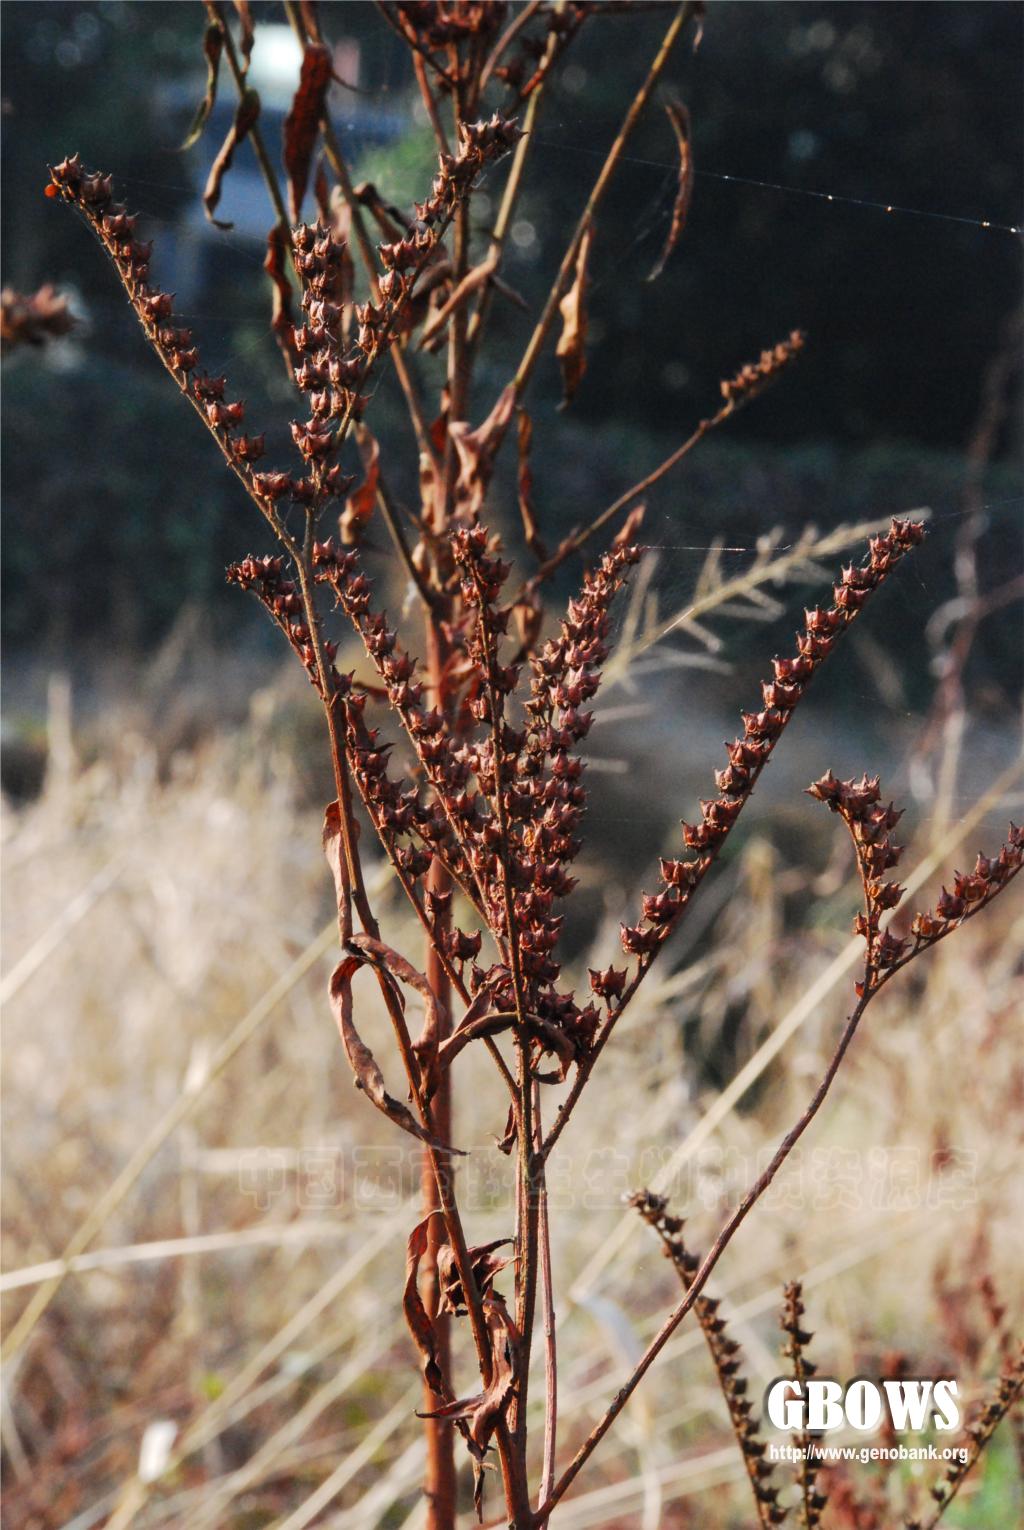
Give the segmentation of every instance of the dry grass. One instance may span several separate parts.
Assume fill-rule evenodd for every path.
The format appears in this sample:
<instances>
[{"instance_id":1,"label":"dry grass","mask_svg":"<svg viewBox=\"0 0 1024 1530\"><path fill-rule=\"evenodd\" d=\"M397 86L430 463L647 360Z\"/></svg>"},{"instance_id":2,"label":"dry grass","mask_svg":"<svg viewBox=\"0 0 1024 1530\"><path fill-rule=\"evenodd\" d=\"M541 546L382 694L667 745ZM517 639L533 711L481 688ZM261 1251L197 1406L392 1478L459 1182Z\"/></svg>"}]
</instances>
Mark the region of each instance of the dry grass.
<instances>
[{"instance_id":1,"label":"dry grass","mask_svg":"<svg viewBox=\"0 0 1024 1530\"><path fill-rule=\"evenodd\" d=\"M158 1487L129 1499L143 1525L416 1525L422 1451L401 1314L376 1296L401 1276L416 1170L406 1154L394 1195L391 1135L353 1091L324 1001L333 919L313 807L283 735L294 725L290 688L258 692L248 726L164 762L128 732L88 770L55 769L40 801L7 815L5 1162L5 1276L9 1322L160 1116L190 1090L192 1106L70 1272L10 1382L4 1417L8 1525L40 1527L105 1524L135 1474L146 1426L172 1419L190 1451ZM887 1350L902 1350L912 1373L951 1369L973 1389L998 1369L998 1342L973 1286L986 1271L1011 1312L1020 1310L1024 1279L1011 1254L1024 1211L1019 1173L1024 1072L1011 1030L1020 998L1021 913L1008 897L876 1005L837 1094L799 1159L723 1260L717 1277L750 1363L752 1396L779 1370L776 1318L784 1278L803 1277L818 1361L826 1374L877 1373ZM697 1248L801 1103L829 1048L853 981L836 962L847 942L848 875L802 869L756 836L720 872L705 909L632 1009L607 1070L562 1142L551 1185L562 1368L562 1448L583 1435L675 1298L674 1276L618 1197L665 1168L675 1204L693 1215L687 1239ZM579 1493L559 1510L559 1526L746 1524L743 1471L696 1329L687 1325L667 1349ZM510 1168L486 1136L500 1108L493 1073L482 1067L463 1093L456 1141L472 1148L463 1193L474 1238L507 1232ZM1014 1514L1005 1451L995 1453L951 1523L1003 1527ZM781 1022L787 1039L735 1107L708 1118L716 1072L747 1062ZM335 1154L344 1179L334 1204L318 1207L298 1192L319 1148ZM878 1202L886 1165L910 1174L909 1205ZM974 1155L962 1191L933 1171L953 1150ZM385 1023L369 985L357 997L370 1041ZM882 1478L892 1524L913 1482ZM241 1018L256 1017L228 1059L216 1053ZM254 1193L267 1169L282 1178L263 1207ZM995 839L1005 804L966 843ZM785 1024L816 977L820 1001ZM22 961L42 942L47 959Z\"/></svg>"}]
</instances>

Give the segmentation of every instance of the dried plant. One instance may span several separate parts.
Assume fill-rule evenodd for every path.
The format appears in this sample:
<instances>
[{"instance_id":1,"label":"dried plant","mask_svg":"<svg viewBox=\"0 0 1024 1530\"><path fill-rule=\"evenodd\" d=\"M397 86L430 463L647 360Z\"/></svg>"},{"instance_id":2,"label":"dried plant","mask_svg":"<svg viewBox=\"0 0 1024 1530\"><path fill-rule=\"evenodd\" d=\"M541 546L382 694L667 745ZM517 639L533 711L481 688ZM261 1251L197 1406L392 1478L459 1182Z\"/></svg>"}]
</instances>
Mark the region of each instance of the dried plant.
<instances>
[{"instance_id":1,"label":"dried plant","mask_svg":"<svg viewBox=\"0 0 1024 1530\"><path fill-rule=\"evenodd\" d=\"M779 1489L773 1483L773 1467L766 1457L766 1442L760 1438L759 1425L753 1414L748 1378L742 1373L743 1361L740 1345L726 1334L727 1324L720 1311L719 1299L702 1296L695 1303L694 1314L704 1336L751 1486L758 1524L765 1528L780 1524L786 1519L786 1510L778 1504ZM645 1189L631 1197L631 1203L645 1221L655 1229L662 1241L663 1251L673 1265L686 1292L701 1261L687 1250L681 1236L685 1220L669 1213L666 1199Z\"/></svg>"},{"instance_id":2,"label":"dried plant","mask_svg":"<svg viewBox=\"0 0 1024 1530\"><path fill-rule=\"evenodd\" d=\"M0 295L0 348L5 355L20 346L40 347L50 340L68 335L74 326L74 320L68 308L68 299L47 282L35 294L25 295L5 287Z\"/></svg>"},{"instance_id":3,"label":"dried plant","mask_svg":"<svg viewBox=\"0 0 1024 1530\"><path fill-rule=\"evenodd\" d=\"M476 1503L482 1513L485 1466L497 1455L508 1522L518 1530L545 1525L673 1333L694 1309L711 1348L765 1525L781 1519L743 1393L736 1351L704 1289L723 1252L823 1103L867 1006L896 973L981 911L1019 872L1024 838L1019 830L900 935L888 925L903 890L885 877L900 857L876 779L840 783L829 772L809 789L842 818L854 840L864 895L864 963L855 1003L826 1070L802 1114L698 1262L681 1247L678 1224L653 1197L644 1203L681 1274L684 1291L629 1377L558 1473L556 1346L545 1168L625 1010L701 888L813 677L880 586L924 537L923 523L897 517L837 579L830 602L809 609L792 654L779 658L715 776L715 789L620 931L625 964L590 972L591 995L581 1001L563 979L559 945L588 796L581 750L610 650L612 604L641 558L642 493L795 361L804 337L797 332L722 383L722 402L675 453L547 555L533 501L525 391L558 322L567 401L585 375L588 257L601 236L596 216L627 142L698 3L672 7L664 36L600 169L514 374L475 427L469 418L478 358L494 296L508 296L499 272L546 82L583 24L616 16L621 6L529 4L510 18L504 4L399 0L379 12L406 45L438 146L438 172L404 225L370 188L355 188L326 111L330 53L314 4L284 6L304 53L300 83L283 131L288 207L262 136L259 101L246 82L253 21L242 4L237 45L223 4L207 4L207 93L192 132L202 132L225 59L237 90L238 110L203 199L212 219L235 152L247 140L264 174L273 209L266 266L273 288L273 327L305 410L291 428L296 460L266 466L266 438L223 377L202 370L196 339L150 276L151 247L115 196L111 176L85 170L76 154L52 168L48 193L82 215L112 262L146 337L272 533L277 551L234 563L227 577L259 600L304 668L323 711L336 793L324 816L324 847L336 889L340 949L328 997L357 1087L391 1123L423 1145L423 1216L410 1236L403 1308L422 1362L428 1453L425 1493L431 1527L455 1524L455 1432L473 1461ZM474 1244L460 1213L452 1100L455 1059L474 1043L489 1051L508 1109L499 1144L515 1161L515 1220L501 1244ZM389 492L387 463L367 427L374 381L386 363L395 368L420 456L421 507L407 522ZM391 946L374 913L358 824L362 809L425 934L422 965ZM514 589L503 540L484 520L496 463L514 422L518 441L520 509L536 568ZM375 596L362 544L371 516L379 514L420 608L416 635L388 616ZM547 638L542 592L551 575L624 511L630 512ZM544 1309L545 1388L543 1466L534 1483L526 1421L539 1292ZM377 983L394 1035L394 1057L378 1060L359 1033L355 985L361 972ZM502 161L509 167L485 254L473 265L470 208L477 185ZM422 339L447 346L444 387L429 408L413 354ZM664 258L683 229L694 167L679 109L680 191ZM377 676L363 685L337 666L345 618ZM463 1397L453 1382L452 1330L473 1346L480 1385ZM52 1298L60 1279L43 1284L10 1335L18 1349ZM327 165L316 171L317 220L299 222L318 142ZM790 1292L792 1362L803 1366L799 1294ZM805 1524L818 1524L819 1496L810 1480L803 1488ZM146 1491L137 1487L110 1523L130 1524ZM570 1085L546 1128L545 1088ZM349 442L360 448L360 486L341 462ZM353 252L363 264L366 296L355 299ZM420 1034L410 1032L407 1000L423 1004ZM372 243L366 214L382 225L383 241ZM482 106L488 87L502 98L500 109ZM510 1297L495 1285L511 1272Z\"/></svg>"},{"instance_id":4,"label":"dried plant","mask_svg":"<svg viewBox=\"0 0 1024 1530\"><path fill-rule=\"evenodd\" d=\"M992 1396L983 1406L976 1421L966 1429L964 1455L950 1464L942 1480L930 1490L936 1502L936 1508L924 1519L907 1520L905 1530L932 1530L940 1521L974 1468L1002 1420L1018 1406L1024 1393L1024 1347L1019 1354L1006 1364Z\"/></svg>"}]
</instances>

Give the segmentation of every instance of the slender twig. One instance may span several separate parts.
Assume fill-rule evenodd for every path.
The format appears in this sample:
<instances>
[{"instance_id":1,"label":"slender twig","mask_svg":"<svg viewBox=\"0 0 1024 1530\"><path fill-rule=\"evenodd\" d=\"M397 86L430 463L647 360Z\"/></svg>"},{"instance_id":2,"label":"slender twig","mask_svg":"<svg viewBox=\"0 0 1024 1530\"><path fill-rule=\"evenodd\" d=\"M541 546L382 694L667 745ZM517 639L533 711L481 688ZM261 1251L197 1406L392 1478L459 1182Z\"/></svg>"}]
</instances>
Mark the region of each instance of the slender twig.
<instances>
[{"instance_id":1,"label":"slender twig","mask_svg":"<svg viewBox=\"0 0 1024 1530\"><path fill-rule=\"evenodd\" d=\"M632 1373L587 1438L539 1511L536 1520L541 1526L620 1413L651 1365L692 1307L733 1236L774 1179L785 1160L815 1118L830 1089L868 1005L908 963L975 916L1021 871L1018 865L994 889L990 895L969 906L958 922L952 923L927 946L917 945L903 960L881 972L874 964L870 949L865 959L862 989L858 1001L847 1020L834 1053L804 1112L780 1143L767 1167L753 1182L719 1232L697 1270L688 1292L662 1325Z\"/></svg>"},{"instance_id":2,"label":"slender twig","mask_svg":"<svg viewBox=\"0 0 1024 1530\"><path fill-rule=\"evenodd\" d=\"M626 145L662 73L677 39L696 8L692 0L684 0L676 11L642 85L634 97L591 191L564 256L544 308L517 369L514 380L517 400L522 396L559 309L559 303L575 265L580 245L594 219Z\"/></svg>"},{"instance_id":3,"label":"slender twig","mask_svg":"<svg viewBox=\"0 0 1024 1530\"><path fill-rule=\"evenodd\" d=\"M530 1066L530 1031L513 893L511 861L511 837L505 800L504 757L502 738L503 709L497 680L495 647L487 614L487 597L481 580L474 567L473 576L477 594L481 641L488 678L494 775L494 806L499 828L498 853L505 920L505 939L517 1019L516 1036L519 1093L517 1206L519 1211L516 1274L517 1302L516 1324L520 1335L520 1372L516 1400L516 1435L525 1453L526 1408L537 1271L537 1228L538 1206L534 1186L534 1131L533 1114L534 1092Z\"/></svg>"},{"instance_id":4,"label":"slender twig","mask_svg":"<svg viewBox=\"0 0 1024 1530\"><path fill-rule=\"evenodd\" d=\"M438 62L430 50L423 45L415 35L405 30L392 14L384 0L377 0L377 9L389 26L411 50L420 55L435 72L452 90L455 86L455 80Z\"/></svg>"},{"instance_id":5,"label":"slender twig","mask_svg":"<svg viewBox=\"0 0 1024 1530\"><path fill-rule=\"evenodd\" d=\"M718 1234L697 1270L688 1291L660 1328L631 1375L613 1399L537 1513L537 1525L542 1526L612 1425L659 1354L691 1309L733 1236L772 1181L794 1146L810 1125L827 1095L871 998L880 988L866 990L847 1020L834 1053L810 1101L799 1119L781 1141L767 1167L749 1188Z\"/></svg>"},{"instance_id":6,"label":"slender twig","mask_svg":"<svg viewBox=\"0 0 1024 1530\"><path fill-rule=\"evenodd\" d=\"M413 50L413 63L417 81L427 114L440 152L450 153L448 141L438 110L436 101L427 78L425 62L421 53L417 50Z\"/></svg>"},{"instance_id":7,"label":"slender twig","mask_svg":"<svg viewBox=\"0 0 1024 1530\"><path fill-rule=\"evenodd\" d=\"M573 532L559 546L551 556L542 563L524 587L522 599L531 594L574 553L580 550L591 537L623 510L640 499L647 491L673 468L708 434L736 412L746 399L737 402L729 398L713 416L704 419L685 441L655 468L623 493L584 528Z\"/></svg>"},{"instance_id":8,"label":"slender twig","mask_svg":"<svg viewBox=\"0 0 1024 1530\"><path fill-rule=\"evenodd\" d=\"M468 326L467 347L470 359L474 357L485 327L495 288L495 277L500 266L514 211L521 191L526 162L533 142L535 125L546 78L546 74L529 98L523 124L523 135L517 144L492 232L489 254L492 263L492 275L486 282L477 307ZM545 59L552 57L557 48L557 39L553 34L548 43Z\"/></svg>"},{"instance_id":9,"label":"slender twig","mask_svg":"<svg viewBox=\"0 0 1024 1530\"><path fill-rule=\"evenodd\" d=\"M482 91L489 82L495 68L502 56L517 36L529 23L540 8L543 0L529 0L517 13L497 41L481 71L480 86Z\"/></svg>"},{"instance_id":10,"label":"slender twig","mask_svg":"<svg viewBox=\"0 0 1024 1530\"><path fill-rule=\"evenodd\" d=\"M425 606L429 608L436 608L440 596L427 583L415 562L398 513L382 475L378 471L376 499L397 551L410 580Z\"/></svg>"},{"instance_id":11,"label":"slender twig","mask_svg":"<svg viewBox=\"0 0 1024 1530\"><path fill-rule=\"evenodd\" d=\"M541 1286L545 1365L545 1399L542 1471L537 1504L543 1504L553 1490L556 1468L558 1396L557 1391L557 1343L551 1256L549 1209L544 1159L539 1153L543 1139L539 1087L535 1083L534 1122L535 1153L539 1160L537 1169L539 1277Z\"/></svg>"},{"instance_id":12,"label":"slender twig","mask_svg":"<svg viewBox=\"0 0 1024 1530\"><path fill-rule=\"evenodd\" d=\"M290 220L277 176L264 142L258 121L250 126L247 136L251 144L269 195L279 222L285 229L290 229ZM206 0L207 15L222 29L223 46L239 97L243 96L248 87L220 0Z\"/></svg>"}]
</instances>

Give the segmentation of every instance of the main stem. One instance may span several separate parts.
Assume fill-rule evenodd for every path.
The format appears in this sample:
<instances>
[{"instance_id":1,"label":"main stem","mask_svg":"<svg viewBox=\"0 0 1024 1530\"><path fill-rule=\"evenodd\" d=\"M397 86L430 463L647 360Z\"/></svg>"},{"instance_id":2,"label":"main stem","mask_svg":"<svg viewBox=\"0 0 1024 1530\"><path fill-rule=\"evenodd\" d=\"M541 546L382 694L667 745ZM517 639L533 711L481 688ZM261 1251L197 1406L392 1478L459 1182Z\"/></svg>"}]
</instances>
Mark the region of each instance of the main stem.
<instances>
[{"instance_id":1,"label":"main stem","mask_svg":"<svg viewBox=\"0 0 1024 1530\"><path fill-rule=\"evenodd\" d=\"M455 1530L457 1486L454 1453L454 1426L446 1420L424 1419L426 1462L424 1480L428 1530ZM429 1222L428 1245L422 1265L424 1304L433 1326L438 1359L443 1376L451 1376L451 1342L450 1318L439 1311L438 1248L446 1235L442 1218L433 1216ZM444 642L435 613L429 609L426 616L427 669L432 705L444 710L443 682ZM451 985L435 940L427 937L425 971L430 986L440 1001L442 1016L450 1016ZM446 1143L452 1140L451 1070L444 1070L432 1104L438 1137ZM421 1161L421 1205L424 1218L441 1206L430 1153L424 1148ZM450 879L439 859L435 858L428 874L428 890L436 894L450 891ZM436 1408L436 1400L429 1386L424 1382L424 1412ZM446 931L451 921L447 913L436 921L437 932ZM443 1041L451 1026L449 1017L441 1022L439 1041ZM451 1158L446 1160L445 1172L455 1174Z\"/></svg>"}]
</instances>

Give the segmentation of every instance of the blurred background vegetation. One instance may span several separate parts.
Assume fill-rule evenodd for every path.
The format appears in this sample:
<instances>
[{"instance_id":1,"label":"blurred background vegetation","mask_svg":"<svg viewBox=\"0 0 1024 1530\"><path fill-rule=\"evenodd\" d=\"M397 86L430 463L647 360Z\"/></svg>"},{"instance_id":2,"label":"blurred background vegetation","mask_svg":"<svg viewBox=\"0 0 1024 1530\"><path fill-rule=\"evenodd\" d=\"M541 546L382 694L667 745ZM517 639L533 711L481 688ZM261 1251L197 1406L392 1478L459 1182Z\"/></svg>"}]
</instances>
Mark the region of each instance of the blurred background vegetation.
<instances>
[{"instance_id":1,"label":"blurred background vegetation","mask_svg":"<svg viewBox=\"0 0 1024 1530\"><path fill-rule=\"evenodd\" d=\"M556 419L557 371L552 358L533 389L540 510L550 532L574 522L627 485L713 406L719 378L798 325L811 337L802 365L658 491L651 508L687 544L727 527L729 542L774 525L835 522L928 503L939 513L958 510L965 448L977 415L984 373L1020 300L1020 241L1002 232L827 202L717 179L720 173L1000 223L1017 222L1022 181L1020 8L1015 4L718 4L714 6L699 53L676 61L670 83L691 108L698 179L687 236L658 283L644 283L662 241L673 194L673 140L659 109L641 124L601 219L593 266L589 372L571 413ZM221 569L258 535L213 448L169 402L166 385L88 232L41 195L47 164L73 150L110 171L157 241L156 274L185 301L209 366L226 370L274 441L283 440L291 401L268 331L266 282L259 270L267 215L246 146L223 207L237 228L223 234L203 223L196 194L230 114L229 90L197 150L177 152L202 87L201 8L180 4L9 3L4 6L4 266L7 283L27 292L49 279L72 293L83 323L73 341L11 361L6 380L4 632L12 655L45 653L56 662L146 649L193 600L221 641L221 618L260 624L222 584ZM661 21L643 13L585 28L543 108L533 169L509 250L507 277L535 310L561 253L564 229L638 81ZM334 88L334 116L359 178L373 179L390 201L406 207L429 175L431 141L409 87L407 53L367 3L325 7L364 95ZM472 414L485 412L521 346L522 315L499 303L493 349ZM1010 409L985 491L995 501L1019 493L1020 413ZM288 35L267 49L259 82L270 118L288 105ZM994 511L987 552L1000 568L1014 555L1019 504ZM375 406L375 429L387 445L400 417L388 385ZM406 445L391 473L404 497L415 494L415 458ZM1000 677L1011 678L1013 644L985 657ZM273 6L254 5L258 19L282 24Z\"/></svg>"},{"instance_id":2,"label":"blurred background vegetation","mask_svg":"<svg viewBox=\"0 0 1024 1530\"><path fill-rule=\"evenodd\" d=\"M257 608L223 584L224 564L263 544L252 510L143 342L114 277L82 226L42 194L47 164L72 151L110 172L156 242L156 277L178 293L211 372L224 370L282 461L294 399L268 328L264 199L246 146L225 186L223 233L196 212L207 167L230 118L229 85L200 145L178 152L203 85L200 5L7 1L3 25L3 280L26 293L49 281L70 294L79 323L70 338L4 358L5 916L5 1259L14 1314L36 1278L18 1271L55 1256L163 1110L190 1088L203 1091L190 1123L158 1152L42 1323L2 1424L12 1526L101 1525L136 1468L147 1425L170 1419L183 1431L226 1396L219 1430L156 1489L146 1525L282 1525L340 1460L356 1463L323 1525L415 1526L419 1468L407 1335L378 1295L399 1280L415 1187L390 1195L385 1138L354 1097L322 1003L333 933L318 825L330 784L310 691ZM844 666L828 668L641 1008L568 1153L569 1183L595 1155L623 1180L610 1199L576 1197L559 1222L555 1252L566 1371L566 1442L576 1439L672 1296L668 1276L643 1238L621 1239L617 1195L697 1133L679 1165L698 1243L713 1234L738 1179L802 1106L849 997L843 973L717 1128L705 1126L720 1089L843 951L854 902L846 853L800 789L823 769L880 769L903 801L912 866L945 839L1019 747L1021 570L1020 240L969 221L1020 222L1023 41L1018 4L715 3L698 53L679 50L669 84L691 109L698 179L688 229L660 281L648 285L675 191L672 138L659 104L639 127L600 220L594 256L588 372L566 413L552 356L531 386L537 511L548 539L599 510L671 450L718 401L718 380L799 325L810 338L800 362L650 495L647 603L669 616L701 588L714 542L719 579L749 570L758 537L785 548L802 532L930 506L930 539L851 634ZM778 1369L774 1311L784 1277L806 1274L824 1374L875 1374L904 1355L910 1372L962 1374L973 1398L999 1366L1000 1336L978 1279L1022 1310L1021 1204L1020 916L1010 897L936 954L926 979L878 1007L814 1151L908 1150L939 1171L941 1206L830 1188L827 1207L782 1188L751 1237L720 1268L758 1390ZM652 856L678 847L677 818L707 793L721 738L835 560L806 584L780 579L753 626L749 604L715 614L712 646L673 640L610 677L592 740L590 833L566 937L578 965L605 965ZM691 1335L682 1334L564 1525L734 1527L748 1522L742 1469ZM505 274L536 312L588 187L664 25L643 10L587 26L547 94ZM429 180L433 152L402 48L368 2L320 7L358 93L335 89L331 110L356 174L404 208ZM1021 1510L1011 1437L1005 1432L952 1526L1005 1530ZM278 7L253 4L268 44L255 61L268 126L288 108L296 71ZM415 506L416 460L391 378L382 379L371 414L398 498ZM471 419L489 410L524 344L524 315L501 302ZM298 1194L305 1147L339 1153L346 1176L336 1203L312 1209ZM222 1075L209 1073L212 1048L273 995L293 962L300 967ZM488 1142L495 1101L482 1074L460 1107L465 1142ZM885 1530L928 1484L911 1473L874 1480ZM943 863L1000 841L1007 805L991 803ZM943 698L940 674L968 617L963 689ZM268 1147L285 1176L268 1202L245 1175ZM953 215L951 222L799 196L799 189ZM514 463L496 480L494 521L515 528ZM478 1201L481 1239L508 1231L493 1185ZM405 595L379 539L369 555L396 609ZM248 1379L245 1368L309 1303L289 1342ZM378 894L398 944L417 942L383 884ZM942 1179L954 1150L975 1155L961 1188ZM979 622L960 601L975 549ZM476 202L481 243L497 198L488 184ZM384 1021L364 995L370 1040Z\"/></svg>"}]
</instances>

